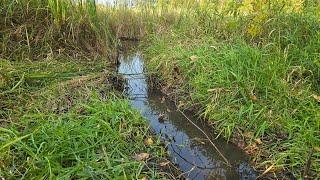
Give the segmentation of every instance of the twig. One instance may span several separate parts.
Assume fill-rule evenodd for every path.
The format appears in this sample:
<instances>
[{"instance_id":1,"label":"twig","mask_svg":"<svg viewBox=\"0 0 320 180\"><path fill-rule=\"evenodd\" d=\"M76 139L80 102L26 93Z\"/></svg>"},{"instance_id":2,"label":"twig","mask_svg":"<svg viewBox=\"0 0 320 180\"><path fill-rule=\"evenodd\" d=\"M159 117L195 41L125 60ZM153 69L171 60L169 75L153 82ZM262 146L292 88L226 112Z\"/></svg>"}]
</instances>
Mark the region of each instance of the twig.
<instances>
[{"instance_id":1,"label":"twig","mask_svg":"<svg viewBox=\"0 0 320 180\"><path fill-rule=\"evenodd\" d=\"M198 126L191 120L180 110L178 109L179 112L193 125L203 133L206 137L210 143L215 149L223 159L229 167L232 167L228 160L227 159L221 152L218 148L211 140L207 134Z\"/></svg>"},{"instance_id":2,"label":"twig","mask_svg":"<svg viewBox=\"0 0 320 180\"><path fill-rule=\"evenodd\" d=\"M181 153L179 153L175 150L173 145L171 144L170 144L174 153L175 153L182 159L187 163L193 166L194 167L195 167L199 169L205 170L206 169L211 169L209 170L214 169L213 167L211 168L203 167L198 165L194 163L189 161L181 155L179 154Z\"/></svg>"},{"instance_id":3,"label":"twig","mask_svg":"<svg viewBox=\"0 0 320 180\"><path fill-rule=\"evenodd\" d=\"M179 175L179 179L181 176L185 176L184 175L189 173L193 171L196 167L194 165L191 169Z\"/></svg>"}]
</instances>

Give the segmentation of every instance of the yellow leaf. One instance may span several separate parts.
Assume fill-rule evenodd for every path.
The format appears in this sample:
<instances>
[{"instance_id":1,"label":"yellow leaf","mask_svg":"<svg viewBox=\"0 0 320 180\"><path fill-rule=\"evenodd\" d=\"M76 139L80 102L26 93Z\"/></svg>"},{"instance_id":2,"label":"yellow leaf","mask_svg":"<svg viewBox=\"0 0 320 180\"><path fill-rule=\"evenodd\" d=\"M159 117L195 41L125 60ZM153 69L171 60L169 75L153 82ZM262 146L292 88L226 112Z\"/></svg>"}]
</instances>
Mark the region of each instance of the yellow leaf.
<instances>
[{"instance_id":1,"label":"yellow leaf","mask_svg":"<svg viewBox=\"0 0 320 180\"><path fill-rule=\"evenodd\" d=\"M144 144L147 146L149 146L153 144L154 143L153 139L149 137L148 139L147 137L144 141Z\"/></svg>"},{"instance_id":2,"label":"yellow leaf","mask_svg":"<svg viewBox=\"0 0 320 180\"><path fill-rule=\"evenodd\" d=\"M260 138L256 138L258 139L255 139L255 142L258 144L262 144L262 142Z\"/></svg>"},{"instance_id":3,"label":"yellow leaf","mask_svg":"<svg viewBox=\"0 0 320 180\"><path fill-rule=\"evenodd\" d=\"M320 96L313 94L313 96L312 94L313 98L319 102L320 102Z\"/></svg>"},{"instance_id":4,"label":"yellow leaf","mask_svg":"<svg viewBox=\"0 0 320 180\"><path fill-rule=\"evenodd\" d=\"M191 62L194 62L198 60L198 57L194 55L190 57Z\"/></svg>"},{"instance_id":5,"label":"yellow leaf","mask_svg":"<svg viewBox=\"0 0 320 180\"><path fill-rule=\"evenodd\" d=\"M257 99L257 96L255 95L250 95L250 99L254 101L258 100Z\"/></svg>"}]
</instances>

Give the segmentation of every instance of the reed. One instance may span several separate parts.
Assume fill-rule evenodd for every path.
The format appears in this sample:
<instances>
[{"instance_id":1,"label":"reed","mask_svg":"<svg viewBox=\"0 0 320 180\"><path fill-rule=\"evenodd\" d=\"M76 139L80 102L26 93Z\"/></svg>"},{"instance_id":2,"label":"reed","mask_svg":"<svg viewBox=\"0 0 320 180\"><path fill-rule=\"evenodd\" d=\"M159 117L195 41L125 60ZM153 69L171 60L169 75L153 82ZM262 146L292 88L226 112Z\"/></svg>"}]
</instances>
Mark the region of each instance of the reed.
<instances>
[{"instance_id":1,"label":"reed","mask_svg":"<svg viewBox=\"0 0 320 180\"><path fill-rule=\"evenodd\" d=\"M86 57L94 57L98 54L105 56L109 54L112 46L112 37L103 16L99 15L93 1L50 0L49 1L39 0L29 0L19 1L1 0L2 5L0 11L1 16L0 25L0 30L1 34L0 39L1 43L0 52L0 58L12 60L39 60L47 58L49 56L57 56L61 54L66 55L70 57L77 58L81 56Z\"/></svg>"}]
</instances>

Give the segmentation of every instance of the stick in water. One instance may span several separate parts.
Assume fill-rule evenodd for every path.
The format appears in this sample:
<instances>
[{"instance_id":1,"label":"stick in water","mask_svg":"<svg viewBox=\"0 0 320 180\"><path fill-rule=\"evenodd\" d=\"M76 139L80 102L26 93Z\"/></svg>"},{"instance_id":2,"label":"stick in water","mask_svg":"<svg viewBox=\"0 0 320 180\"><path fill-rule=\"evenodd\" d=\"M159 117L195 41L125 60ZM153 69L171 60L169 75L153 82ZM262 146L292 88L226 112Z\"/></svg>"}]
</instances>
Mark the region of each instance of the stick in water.
<instances>
[{"instance_id":1,"label":"stick in water","mask_svg":"<svg viewBox=\"0 0 320 180\"><path fill-rule=\"evenodd\" d=\"M179 112L193 125L198 129L204 134L211 144L219 154L224 160L229 167L232 167L228 160L226 158L221 152L218 148L211 140L207 134L198 126L191 120L180 110L178 109Z\"/></svg>"}]
</instances>

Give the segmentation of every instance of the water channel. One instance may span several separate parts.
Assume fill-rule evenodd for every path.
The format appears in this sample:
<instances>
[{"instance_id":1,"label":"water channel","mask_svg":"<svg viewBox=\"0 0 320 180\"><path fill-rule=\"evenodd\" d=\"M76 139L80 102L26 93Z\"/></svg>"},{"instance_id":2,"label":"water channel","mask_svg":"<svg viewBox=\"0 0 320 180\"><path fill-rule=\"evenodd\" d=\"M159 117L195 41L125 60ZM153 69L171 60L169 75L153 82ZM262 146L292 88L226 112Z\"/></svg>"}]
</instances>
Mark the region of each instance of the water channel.
<instances>
[{"instance_id":1,"label":"water channel","mask_svg":"<svg viewBox=\"0 0 320 180\"><path fill-rule=\"evenodd\" d=\"M183 114L178 111L173 102L167 99L159 90L148 88L147 78L144 72L144 61L139 53L128 55L120 55L119 60L120 64L118 68L118 73L122 75L126 81L125 86L125 90L131 102L133 107L140 111L143 116L148 120L152 130L167 144L167 148L171 161L175 164L184 172L184 176L190 179L256 179L256 175L254 171L247 163L248 159L245 153L232 143L228 143L222 139L215 139L212 129L203 123L191 114L186 112L188 119ZM232 167L228 166L219 154L208 141L203 133L187 120L187 119L191 120L204 131L232 165Z\"/></svg>"}]
</instances>

